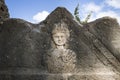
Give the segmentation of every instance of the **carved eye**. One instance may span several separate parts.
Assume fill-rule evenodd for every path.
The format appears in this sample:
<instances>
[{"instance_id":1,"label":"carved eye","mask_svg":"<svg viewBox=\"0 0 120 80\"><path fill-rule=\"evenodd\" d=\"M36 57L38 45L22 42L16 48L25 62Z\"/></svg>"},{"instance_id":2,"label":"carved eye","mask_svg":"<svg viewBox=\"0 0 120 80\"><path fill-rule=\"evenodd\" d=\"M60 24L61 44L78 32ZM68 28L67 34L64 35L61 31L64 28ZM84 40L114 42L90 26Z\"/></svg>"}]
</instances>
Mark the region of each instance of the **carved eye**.
<instances>
[{"instance_id":1,"label":"carved eye","mask_svg":"<svg viewBox=\"0 0 120 80\"><path fill-rule=\"evenodd\" d=\"M61 36L62 39L64 36Z\"/></svg>"},{"instance_id":2,"label":"carved eye","mask_svg":"<svg viewBox=\"0 0 120 80\"><path fill-rule=\"evenodd\" d=\"M55 38L59 38L59 36L54 36Z\"/></svg>"}]
</instances>

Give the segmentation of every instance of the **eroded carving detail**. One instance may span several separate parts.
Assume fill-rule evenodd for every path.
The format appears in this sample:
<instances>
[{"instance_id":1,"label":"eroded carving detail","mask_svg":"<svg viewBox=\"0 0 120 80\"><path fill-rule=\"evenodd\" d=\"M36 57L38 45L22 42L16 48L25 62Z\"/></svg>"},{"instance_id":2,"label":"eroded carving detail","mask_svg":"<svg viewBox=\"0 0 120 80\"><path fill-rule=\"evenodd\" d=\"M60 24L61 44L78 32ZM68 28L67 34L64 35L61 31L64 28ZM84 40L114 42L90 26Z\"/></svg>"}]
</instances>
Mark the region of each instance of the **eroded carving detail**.
<instances>
[{"instance_id":1,"label":"eroded carving detail","mask_svg":"<svg viewBox=\"0 0 120 80\"><path fill-rule=\"evenodd\" d=\"M70 34L69 30L67 29L67 25L64 23L59 23L55 25L55 27L52 32L52 37L53 41L51 42L53 42L52 47L53 45L52 49L49 50L46 56L47 60L46 58L47 68L50 73L64 73L73 72L75 69L76 58L76 54L74 53L75 52L69 49L67 49L67 42L69 38Z\"/></svg>"}]
</instances>

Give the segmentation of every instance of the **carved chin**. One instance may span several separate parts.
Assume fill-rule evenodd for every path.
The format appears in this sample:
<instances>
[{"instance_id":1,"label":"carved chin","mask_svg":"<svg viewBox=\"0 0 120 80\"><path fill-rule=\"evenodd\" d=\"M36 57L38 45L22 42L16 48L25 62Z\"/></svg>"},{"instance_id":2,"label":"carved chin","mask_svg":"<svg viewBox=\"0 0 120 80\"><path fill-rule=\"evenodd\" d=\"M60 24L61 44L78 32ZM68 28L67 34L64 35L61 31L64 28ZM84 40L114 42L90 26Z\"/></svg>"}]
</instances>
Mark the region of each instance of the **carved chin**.
<instances>
[{"instance_id":1,"label":"carved chin","mask_svg":"<svg viewBox=\"0 0 120 80\"><path fill-rule=\"evenodd\" d=\"M59 46L64 46L64 44L62 43L58 44L55 45Z\"/></svg>"},{"instance_id":2,"label":"carved chin","mask_svg":"<svg viewBox=\"0 0 120 80\"><path fill-rule=\"evenodd\" d=\"M61 41L59 41L55 43L56 45L61 46L65 45L66 42L64 41L65 42Z\"/></svg>"}]
</instances>

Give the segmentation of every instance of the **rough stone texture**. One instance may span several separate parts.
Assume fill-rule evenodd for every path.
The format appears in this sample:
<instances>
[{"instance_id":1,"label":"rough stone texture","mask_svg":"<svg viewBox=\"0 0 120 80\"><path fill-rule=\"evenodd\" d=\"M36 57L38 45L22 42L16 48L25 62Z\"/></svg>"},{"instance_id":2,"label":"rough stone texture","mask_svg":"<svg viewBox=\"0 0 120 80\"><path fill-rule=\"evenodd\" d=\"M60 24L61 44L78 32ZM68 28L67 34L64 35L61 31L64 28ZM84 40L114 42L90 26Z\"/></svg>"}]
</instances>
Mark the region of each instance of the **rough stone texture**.
<instances>
[{"instance_id":1,"label":"rough stone texture","mask_svg":"<svg viewBox=\"0 0 120 80\"><path fill-rule=\"evenodd\" d=\"M0 0L0 23L3 23L1 22L7 18L9 18L9 14L8 9L4 1L5 0Z\"/></svg>"},{"instance_id":2,"label":"rough stone texture","mask_svg":"<svg viewBox=\"0 0 120 80\"><path fill-rule=\"evenodd\" d=\"M74 20L73 16L64 8L58 7L42 22L38 24L33 24L28 22L21 19L8 19L1 25L0 26L0 79L3 80L119 80L120 78L119 71L120 73L120 52L119 48L120 48L119 44L120 38L119 39L120 32L119 25L115 19L107 17L102 18L87 24L82 27L77 24ZM43 55L48 51L51 46L50 44L52 39L51 39L50 35L54 24L59 22L63 21L67 24L70 31L69 48L75 52L77 57L77 71L74 73L68 73L52 74L48 72L47 71L45 63L44 65Z\"/></svg>"},{"instance_id":3,"label":"rough stone texture","mask_svg":"<svg viewBox=\"0 0 120 80\"><path fill-rule=\"evenodd\" d=\"M70 50L63 50L55 49L50 51L49 49L49 51L45 57L45 59L44 59L46 62L46 64L48 72L53 73L70 73L71 71L71 73L75 71L76 61L76 56L74 52Z\"/></svg>"}]
</instances>

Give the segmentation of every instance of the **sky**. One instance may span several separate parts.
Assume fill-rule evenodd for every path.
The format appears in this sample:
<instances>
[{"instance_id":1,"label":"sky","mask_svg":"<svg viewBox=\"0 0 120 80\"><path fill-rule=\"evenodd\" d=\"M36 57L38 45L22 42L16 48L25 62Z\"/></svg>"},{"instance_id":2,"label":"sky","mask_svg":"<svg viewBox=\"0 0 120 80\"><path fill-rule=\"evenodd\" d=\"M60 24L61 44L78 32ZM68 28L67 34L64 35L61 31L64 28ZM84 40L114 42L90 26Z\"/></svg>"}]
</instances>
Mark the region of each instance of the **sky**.
<instances>
[{"instance_id":1,"label":"sky","mask_svg":"<svg viewBox=\"0 0 120 80\"><path fill-rule=\"evenodd\" d=\"M79 4L79 16L82 21L84 21L84 20L88 14L92 11L92 14L90 20L89 18L89 22L102 17L109 16L113 18L116 18L118 21L120 25L120 0L5 0L6 3L8 7L11 19L12 18L20 18L33 23L38 23L42 21L53 11L58 7L64 7L70 12L73 14L74 12L75 7Z\"/></svg>"}]
</instances>

